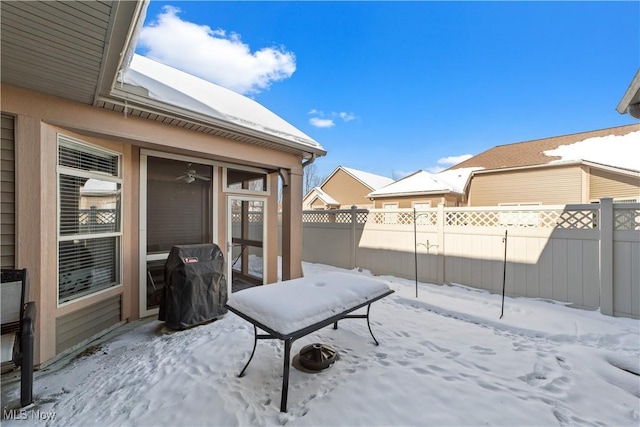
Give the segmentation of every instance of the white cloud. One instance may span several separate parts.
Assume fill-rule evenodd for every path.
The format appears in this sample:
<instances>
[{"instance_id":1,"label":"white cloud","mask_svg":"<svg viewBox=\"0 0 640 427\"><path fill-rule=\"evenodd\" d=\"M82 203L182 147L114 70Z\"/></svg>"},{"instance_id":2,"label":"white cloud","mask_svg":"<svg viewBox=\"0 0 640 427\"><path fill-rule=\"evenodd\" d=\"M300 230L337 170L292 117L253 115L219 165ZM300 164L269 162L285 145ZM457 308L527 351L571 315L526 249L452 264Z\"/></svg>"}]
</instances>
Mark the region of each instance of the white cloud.
<instances>
[{"instance_id":1,"label":"white cloud","mask_svg":"<svg viewBox=\"0 0 640 427\"><path fill-rule=\"evenodd\" d=\"M425 170L428 172L434 174L441 172L446 169L446 167L438 166L431 166L433 167L429 167Z\"/></svg>"},{"instance_id":2,"label":"white cloud","mask_svg":"<svg viewBox=\"0 0 640 427\"><path fill-rule=\"evenodd\" d=\"M474 156L470 154L465 154L463 155L455 156L451 156L445 157L438 159L437 164L439 165L452 166L462 162L469 159L470 158Z\"/></svg>"},{"instance_id":3,"label":"white cloud","mask_svg":"<svg viewBox=\"0 0 640 427\"><path fill-rule=\"evenodd\" d=\"M313 108L307 114L317 116L310 119L309 121L313 126L326 128L335 126L335 119L341 118L345 123L351 121L356 118L355 114L351 113L343 112L337 112L333 111L329 113Z\"/></svg>"},{"instance_id":4,"label":"white cloud","mask_svg":"<svg viewBox=\"0 0 640 427\"><path fill-rule=\"evenodd\" d=\"M401 170L396 170L392 171L392 177L394 180L398 180L403 178L411 174L417 172L415 171L411 171L409 172Z\"/></svg>"},{"instance_id":5,"label":"white cloud","mask_svg":"<svg viewBox=\"0 0 640 427\"><path fill-rule=\"evenodd\" d=\"M338 113L340 118L347 122L355 119L355 115L352 113L341 112L339 113Z\"/></svg>"},{"instance_id":6,"label":"white cloud","mask_svg":"<svg viewBox=\"0 0 640 427\"><path fill-rule=\"evenodd\" d=\"M325 119L317 117L312 117L309 121L310 124L316 127L321 128L329 128L334 126L335 124L333 120L334 119Z\"/></svg>"},{"instance_id":7,"label":"white cloud","mask_svg":"<svg viewBox=\"0 0 640 427\"><path fill-rule=\"evenodd\" d=\"M229 35L222 29L213 30L208 25L200 25L185 21L177 17L181 9L166 5L155 21L142 28L137 45L142 48L145 56L202 78L243 94L257 93L268 88L273 83L290 77L296 70L295 54L280 47L268 47L252 52L249 46L241 41L240 35L233 33Z\"/></svg>"},{"instance_id":8,"label":"white cloud","mask_svg":"<svg viewBox=\"0 0 640 427\"><path fill-rule=\"evenodd\" d=\"M450 167L462 162L474 156L470 154L463 154L465 155L453 156L449 156L441 158L437 160L437 165L428 167L424 170L430 173L435 174L444 171Z\"/></svg>"}]
</instances>

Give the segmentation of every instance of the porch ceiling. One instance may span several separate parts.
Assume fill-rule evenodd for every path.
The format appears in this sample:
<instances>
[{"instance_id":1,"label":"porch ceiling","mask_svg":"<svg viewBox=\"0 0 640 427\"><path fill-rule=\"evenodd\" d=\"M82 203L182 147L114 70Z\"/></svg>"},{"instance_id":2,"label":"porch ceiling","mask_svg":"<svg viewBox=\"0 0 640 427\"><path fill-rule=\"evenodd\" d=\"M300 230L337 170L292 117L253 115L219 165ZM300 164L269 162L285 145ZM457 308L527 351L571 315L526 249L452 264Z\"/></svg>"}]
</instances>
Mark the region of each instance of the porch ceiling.
<instances>
[{"instance_id":1,"label":"porch ceiling","mask_svg":"<svg viewBox=\"0 0 640 427\"><path fill-rule=\"evenodd\" d=\"M71 2L35 1L4 1L0 3L1 11L0 32L2 56L1 67L1 81L16 86L92 105L99 95L108 95L116 77L121 55L126 48L132 24L140 2L122 1L75 1Z\"/></svg>"}]
</instances>

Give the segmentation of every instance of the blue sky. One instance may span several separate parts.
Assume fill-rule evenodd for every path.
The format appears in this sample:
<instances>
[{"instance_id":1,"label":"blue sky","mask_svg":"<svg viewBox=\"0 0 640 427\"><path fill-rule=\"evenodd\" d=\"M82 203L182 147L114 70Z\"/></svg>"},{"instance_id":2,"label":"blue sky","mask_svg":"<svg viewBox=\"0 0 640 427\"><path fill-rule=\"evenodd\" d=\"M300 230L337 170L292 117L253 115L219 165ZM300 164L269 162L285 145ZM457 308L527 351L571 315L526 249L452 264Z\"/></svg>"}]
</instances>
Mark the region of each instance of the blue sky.
<instances>
[{"instance_id":1,"label":"blue sky","mask_svg":"<svg viewBox=\"0 0 640 427\"><path fill-rule=\"evenodd\" d=\"M395 178L420 170L435 171L447 167L460 156L477 154L498 145L636 123L629 115L620 115L615 109L640 65L640 2L273 2L151 1L136 52L248 95L321 143L329 154L316 161L319 176L325 176L341 165Z\"/></svg>"}]
</instances>

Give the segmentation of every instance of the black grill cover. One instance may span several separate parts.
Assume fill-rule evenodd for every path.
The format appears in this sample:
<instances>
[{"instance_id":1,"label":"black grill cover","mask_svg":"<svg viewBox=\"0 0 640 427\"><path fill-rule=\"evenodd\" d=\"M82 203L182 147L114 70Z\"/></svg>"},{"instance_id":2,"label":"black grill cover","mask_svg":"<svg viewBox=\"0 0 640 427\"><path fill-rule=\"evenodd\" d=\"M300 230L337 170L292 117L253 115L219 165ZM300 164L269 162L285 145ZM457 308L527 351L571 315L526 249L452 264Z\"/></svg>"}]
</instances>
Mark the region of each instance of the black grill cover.
<instances>
[{"instance_id":1,"label":"black grill cover","mask_svg":"<svg viewBox=\"0 0 640 427\"><path fill-rule=\"evenodd\" d=\"M227 286L224 274L224 255L216 244L198 244L196 245L182 245L173 247L165 264L165 283L159 309L159 320L165 321L169 328L178 330L216 319L228 311L223 307L227 300Z\"/></svg>"}]
</instances>

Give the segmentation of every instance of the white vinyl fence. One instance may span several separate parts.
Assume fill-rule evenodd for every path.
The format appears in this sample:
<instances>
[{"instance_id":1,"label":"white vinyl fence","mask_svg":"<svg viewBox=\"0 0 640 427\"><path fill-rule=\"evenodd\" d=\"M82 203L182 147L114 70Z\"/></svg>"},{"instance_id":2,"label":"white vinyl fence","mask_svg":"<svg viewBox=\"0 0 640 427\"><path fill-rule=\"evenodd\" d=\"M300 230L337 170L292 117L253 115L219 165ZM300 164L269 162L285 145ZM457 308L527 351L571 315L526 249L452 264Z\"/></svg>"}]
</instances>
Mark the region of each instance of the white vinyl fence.
<instances>
[{"instance_id":1,"label":"white vinyl fence","mask_svg":"<svg viewBox=\"0 0 640 427\"><path fill-rule=\"evenodd\" d=\"M413 279L417 276L419 281L437 283L459 283L501 294L504 280L507 295L544 298L571 303L579 307L598 308L605 314L640 318L640 204L613 204L609 197L596 204L528 207L447 208L443 206L416 211L409 209L358 209L303 212L303 260L346 268L365 268L377 275L391 275Z\"/></svg>"}]
</instances>

